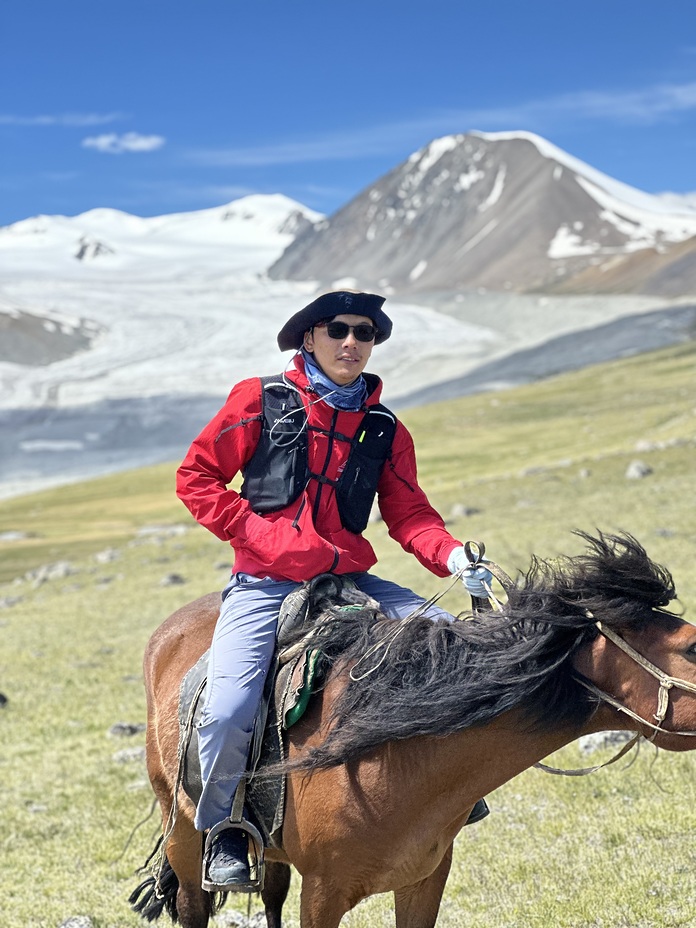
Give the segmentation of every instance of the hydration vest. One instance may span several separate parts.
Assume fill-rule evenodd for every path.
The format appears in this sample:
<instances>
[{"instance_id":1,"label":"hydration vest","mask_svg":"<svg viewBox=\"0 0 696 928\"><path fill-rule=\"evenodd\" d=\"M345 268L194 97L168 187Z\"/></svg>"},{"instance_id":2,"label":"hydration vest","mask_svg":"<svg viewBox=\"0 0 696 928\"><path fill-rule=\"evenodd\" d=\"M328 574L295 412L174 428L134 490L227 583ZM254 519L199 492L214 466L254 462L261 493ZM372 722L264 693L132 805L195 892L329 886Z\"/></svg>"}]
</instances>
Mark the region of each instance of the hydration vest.
<instances>
[{"instance_id":1,"label":"hydration vest","mask_svg":"<svg viewBox=\"0 0 696 928\"><path fill-rule=\"evenodd\" d=\"M342 526L359 535L367 526L383 466L389 458L396 428L396 418L382 403L368 407L354 436L348 437L333 429L339 413L335 410L330 431L322 430L332 441L346 441L351 446L344 469L336 481L323 474L311 472L308 459L308 431L317 431L317 427L308 425L307 415L298 389L281 375L261 378L262 391L261 436L253 455L243 470L241 496L249 501L254 512L262 514L283 509L299 498L310 480L314 479L320 484L315 503L316 512L325 484L334 488Z\"/></svg>"}]
</instances>

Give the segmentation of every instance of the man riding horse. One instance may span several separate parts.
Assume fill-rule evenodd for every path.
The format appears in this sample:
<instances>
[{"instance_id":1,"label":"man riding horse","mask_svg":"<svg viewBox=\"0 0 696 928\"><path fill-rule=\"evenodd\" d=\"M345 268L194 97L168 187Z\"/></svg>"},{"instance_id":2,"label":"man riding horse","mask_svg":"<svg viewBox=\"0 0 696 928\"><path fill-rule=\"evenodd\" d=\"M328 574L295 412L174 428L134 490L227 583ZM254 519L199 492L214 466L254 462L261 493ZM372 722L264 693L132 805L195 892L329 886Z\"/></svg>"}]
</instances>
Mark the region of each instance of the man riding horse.
<instances>
[{"instance_id":1,"label":"man riding horse","mask_svg":"<svg viewBox=\"0 0 696 928\"><path fill-rule=\"evenodd\" d=\"M375 294L342 290L321 295L289 319L278 335L279 349L296 351L286 370L276 377L247 379L235 385L223 407L192 444L177 474L177 494L196 519L235 550L233 573L222 594L222 603L210 650L207 693L198 733L203 791L196 812L195 827L205 832L229 820L237 787L245 771L252 732L275 647L277 621L282 601L303 583L324 572L347 576L391 618L404 618L426 603L420 595L369 572L378 559L364 533L375 497L390 535L439 578L459 572L471 596L485 597L492 576L484 566L471 567L462 543L452 536L418 484L413 440L405 427L380 401L381 380L364 371L374 346L390 338L393 324L382 308L384 297ZM250 887L247 836L238 828L219 828L205 865L205 889L246 892ZM432 619L454 619L440 608L430 605L425 614ZM489 812L481 799L468 821L477 821ZM240 493L227 487L239 472L244 476Z\"/></svg>"}]
</instances>

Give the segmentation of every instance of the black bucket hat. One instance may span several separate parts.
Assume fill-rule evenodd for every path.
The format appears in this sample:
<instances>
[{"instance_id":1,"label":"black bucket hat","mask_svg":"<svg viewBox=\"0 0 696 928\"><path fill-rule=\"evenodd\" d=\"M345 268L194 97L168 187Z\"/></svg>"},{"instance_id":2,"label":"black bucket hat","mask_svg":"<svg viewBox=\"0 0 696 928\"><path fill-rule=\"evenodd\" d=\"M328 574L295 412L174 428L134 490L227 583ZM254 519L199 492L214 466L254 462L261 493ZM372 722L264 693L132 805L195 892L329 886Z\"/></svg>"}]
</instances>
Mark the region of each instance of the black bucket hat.
<instances>
[{"instance_id":1,"label":"black bucket hat","mask_svg":"<svg viewBox=\"0 0 696 928\"><path fill-rule=\"evenodd\" d=\"M393 323L381 308L386 298L376 294L348 291L335 291L323 294L291 317L282 328L277 337L280 350L298 349L302 346L304 333L320 322L331 319L340 314L348 314L364 316L372 320L377 330L375 344L380 344L390 337Z\"/></svg>"}]
</instances>

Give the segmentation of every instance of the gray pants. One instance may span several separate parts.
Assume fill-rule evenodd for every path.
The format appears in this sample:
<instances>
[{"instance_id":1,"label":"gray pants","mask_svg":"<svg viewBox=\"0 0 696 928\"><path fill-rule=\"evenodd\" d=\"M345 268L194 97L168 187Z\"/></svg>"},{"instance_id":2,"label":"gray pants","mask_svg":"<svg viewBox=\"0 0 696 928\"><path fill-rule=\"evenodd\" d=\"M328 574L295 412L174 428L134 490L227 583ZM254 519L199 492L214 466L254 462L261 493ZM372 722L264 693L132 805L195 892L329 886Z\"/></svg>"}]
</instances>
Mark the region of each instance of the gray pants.
<instances>
[{"instance_id":1,"label":"gray pants","mask_svg":"<svg viewBox=\"0 0 696 928\"><path fill-rule=\"evenodd\" d=\"M206 701L198 727L199 749L203 787L195 818L196 828L202 831L210 828L230 815L235 792L240 779L245 772L252 731L275 646L277 620L283 600L300 585L294 582L255 578L244 574L235 574L224 591L221 611L214 633L210 652ZM425 601L410 590L367 573L350 575L360 589L380 603L383 612L393 618L405 618ZM436 606L431 606L426 614L429 618L453 620L453 616Z\"/></svg>"}]
</instances>

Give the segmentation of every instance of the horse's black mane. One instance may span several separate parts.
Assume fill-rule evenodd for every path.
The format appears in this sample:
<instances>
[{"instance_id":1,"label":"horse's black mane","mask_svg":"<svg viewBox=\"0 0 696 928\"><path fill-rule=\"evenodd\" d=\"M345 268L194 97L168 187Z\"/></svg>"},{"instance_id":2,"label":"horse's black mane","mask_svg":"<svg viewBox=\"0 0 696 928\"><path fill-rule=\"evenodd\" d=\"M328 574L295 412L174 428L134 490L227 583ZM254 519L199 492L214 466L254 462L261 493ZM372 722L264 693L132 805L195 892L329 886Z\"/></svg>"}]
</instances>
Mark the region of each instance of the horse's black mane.
<instances>
[{"instance_id":1,"label":"horse's black mane","mask_svg":"<svg viewBox=\"0 0 696 928\"><path fill-rule=\"evenodd\" d=\"M335 706L333 731L322 745L308 752L299 766L308 769L333 766L358 757L384 742L424 735L443 735L486 724L510 709L521 709L531 728L546 729L582 725L596 709L598 701L579 684L571 662L578 649L597 635L596 620L611 629L635 629L650 621L654 610L663 610L676 596L672 577L666 569L652 562L641 545L630 534L591 536L578 531L589 547L584 555L547 562L534 557L529 571L515 582L503 611L452 623L418 618L396 622L368 607L332 607L312 643L334 664L353 667L352 678Z\"/></svg>"}]
</instances>

